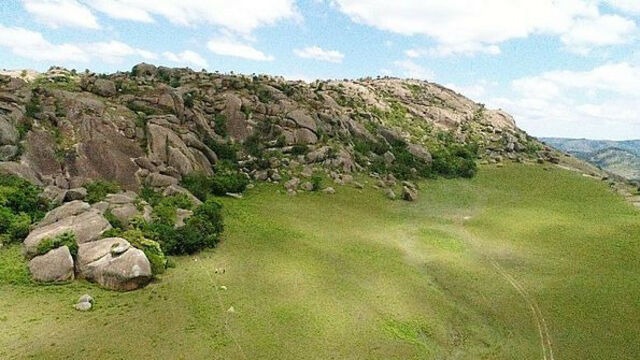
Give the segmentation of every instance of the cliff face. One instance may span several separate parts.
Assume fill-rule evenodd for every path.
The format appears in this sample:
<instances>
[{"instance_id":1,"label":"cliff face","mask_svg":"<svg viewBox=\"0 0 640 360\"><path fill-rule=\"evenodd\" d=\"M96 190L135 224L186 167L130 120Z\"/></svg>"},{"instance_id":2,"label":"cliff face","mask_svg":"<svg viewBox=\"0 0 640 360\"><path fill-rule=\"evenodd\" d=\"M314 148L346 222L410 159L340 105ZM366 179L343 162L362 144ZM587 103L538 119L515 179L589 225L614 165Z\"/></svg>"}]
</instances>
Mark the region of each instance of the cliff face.
<instances>
[{"instance_id":1,"label":"cliff face","mask_svg":"<svg viewBox=\"0 0 640 360\"><path fill-rule=\"evenodd\" d=\"M365 169L385 154L363 150L359 143L388 145L401 141L413 155L428 163L432 162L432 152L442 149L446 141L477 148L479 160L489 162L543 158L554 159L552 152L517 128L512 118L504 112L491 110L439 85L420 81L389 78L346 81L317 81L310 84L265 76L225 75L139 64L131 72L106 75L88 73L78 74L57 67L35 77L31 72L27 82L18 74L0 76L0 171L19 175L37 184L73 188L98 178L116 181L127 189L136 190L143 184L165 187L191 172L211 173L220 157L212 143L229 145L237 154L233 158L247 175L264 180L259 166L251 166L263 156L269 156L271 170L298 164L317 164L341 174Z\"/></svg>"}]
</instances>

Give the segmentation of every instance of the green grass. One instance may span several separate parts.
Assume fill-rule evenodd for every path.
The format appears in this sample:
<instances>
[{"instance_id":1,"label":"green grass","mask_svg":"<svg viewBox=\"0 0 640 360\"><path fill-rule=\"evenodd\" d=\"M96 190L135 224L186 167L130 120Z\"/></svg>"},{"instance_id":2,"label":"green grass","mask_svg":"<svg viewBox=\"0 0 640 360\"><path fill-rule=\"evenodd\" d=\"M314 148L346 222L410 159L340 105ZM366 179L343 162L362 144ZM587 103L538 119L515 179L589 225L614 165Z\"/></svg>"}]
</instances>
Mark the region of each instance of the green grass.
<instances>
[{"instance_id":1,"label":"green grass","mask_svg":"<svg viewBox=\"0 0 640 360\"><path fill-rule=\"evenodd\" d=\"M523 286L539 306L550 331L555 359L640 359L640 271L640 214L603 184L562 170L543 171L540 167L515 165L502 168L483 168L473 180L435 180L422 183L419 202L388 201L379 191L339 187L336 195L312 193L289 197L278 187L264 186L248 191L243 200L225 199L226 231L218 248L195 256L172 258L177 264L144 290L123 294L105 291L83 281L61 286L36 286L29 283L17 245L0 249L0 358L195 359L538 359L542 357L536 324L527 303L490 263L494 261ZM96 298L95 309L85 314L73 310L72 304L86 291ZM226 268L225 274L215 274L215 268Z\"/></svg>"}]
</instances>

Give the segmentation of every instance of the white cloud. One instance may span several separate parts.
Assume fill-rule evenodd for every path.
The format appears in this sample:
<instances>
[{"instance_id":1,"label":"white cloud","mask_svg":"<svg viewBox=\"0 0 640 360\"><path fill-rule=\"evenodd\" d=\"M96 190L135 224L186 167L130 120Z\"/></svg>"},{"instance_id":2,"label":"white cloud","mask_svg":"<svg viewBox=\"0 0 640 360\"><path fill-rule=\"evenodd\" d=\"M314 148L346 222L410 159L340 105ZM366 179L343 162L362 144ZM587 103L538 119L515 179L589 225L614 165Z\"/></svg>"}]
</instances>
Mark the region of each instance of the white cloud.
<instances>
[{"instance_id":1,"label":"white cloud","mask_svg":"<svg viewBox=\"0 0 640 360\"><path fill-rule=\"evenodd\" d=\"M615 16L600 14L599 3L603 0L491 0L479 1L457 0L403 0L393 1L347 0L334 0L339 9L354 21L388 31L405 35L425 35L435 40L437 44L435 48L429 50L432 55L447 55L480 53L499 54L498 45L503 42L536 34L566 36L565 42L569 44L576 40L582 46L597 46L615 44L620 36L627 34L630 20ZM589 22L594 25L605 25L606 29L615 31L614 35L588 34L580 27Z\"/></svg>"},{"instance_id":2,"label":"white cloud","mask_svg":"<svg viewBox=\"0 0 640 360\"><path fill-rule=\"evenodd\" d=\"M220 36L210 40L207 44L207 47L214 53L219 55L237 57L250 60L263 61L273 61L274 57L266 54L250 45L239 41L229 36Z\"/></svg>"},{"instance_id":3,"label":"white cloud","mask_svg":"<svg viewBox=\"0 0 640 360\"><path fill-rule=\"evenodd\" d=\"M325 50L317 46L307 47L303 49L296 49L293 51L298 57L312 59L329 62L337 63L341 63L344 57L344 54L338 51L334 50Z\"/></svg>"},{"instance_id":4,"label":"white cloud","mask_svg":"<svg viewBox=\"0 0 640 360\"><path fill-rule=\"evenodd\" d=\"M125 57L136 56L148 60L153 60L158 58L154 53L145 50L134 48L124 43L117 41L110 41L108 42L102 42L90 43L83 46L90 55L109 63L121 63Z\"/></svg>"},{"instance_id":5,"label":"white cloud","mask_svg":"<svg viewBox=\"0 0 640 360\"><path fill-rule=\"evenodd\" d=\"M420 65L411 60L400 60L393 63L400 71L402 76L405 77L425 80L429 79L433 79L435 76L433 72L427 68Z\"/></svg>"},{"instance_id":6,"label":"white cloud","mask_svg":"<svg viewBox=\"0 0 640 360\"><path fill-rule=\"evenodd\" d=\"M603 15L595 18L583 19L577 20L569 30L569 31L562 35L561 39L568 49L575 52L585 54L589 52L592 47L624 44L633 40L633 35L637 29L636 24L632 21L617 15Z\"/></svg>"},{"instance_id":7,"label":"white cloud","mask_svg":"<svg viewBox=\"0 0 640 360\"><path fill-rule=\"evenodd\" d=\"M554 71L516 80L511 84L515 95L511 98L499 98L491 100L491 104L503 107L514 115L519 124L535 135L546 136L552 135L556 136L621 139L638 136L640 132L640 81L640 67L626 62L602 65L587 71Z\"/></svg>"},{"instance_id":8,"label":"white cloud","mask_svg":"<svg viewBox=\"0 0 640 360\"><path fill-rule=\"evenodd\" d=\"M131 6L123 2L111 0L93 0L86 3L96 10L103 13L112 18L120 20L126 20L144 22L150 23L154 21L151 15L143 9Z\"/></svg>"},{"instance_id":9,"label":"white cloud","mask_svg":"<svg viewBox=\"0 0 640 360\"><path fill-rule=\"evenodd\" d=\"M429 56L442 57L457 55L466 55L468 56L476 54L497 55L501 53L500 48L496 45L485 45L478 43L461 43L457 44L440 44L434 47L427 49L410 49L405 51L405 55L411 58L416 58L429 55Z\"/></svg>"},{"instance_id":10,"label":"white cloud","mask_svg":"<svg viewBox=\"0 0 640 360\"><path fill-rule=\"evenodd\" d=\"M170 52L164 52L163 55L167 60L177 63L184 64L191 64L203 68L207 67L208 65L207 61L199 54L189 50L187 50L177 54Z\"/></svg>"},{"instance_id":11,"label":"white cloud","mask_svg":"<svg viewBox=\"0 0 640 360\"><path fill-rule=\"evenodd\" d=\"M53 44L46 40L40 33L21 28L13 28L0 25L0 46L7 48L13 53L18 56L39 61L78 61L83 62L88 61L88 57L84 50L77 45L69 44Z\"/></svg>"},{"instance_id":12,"label":"white cloud","mask_svg":"<svg viewBox=\"0 0 640 360\"><path fill-rule=\"evenodd\" d=\"M75 0L22 0L26 11L33 15L37 21L41 22L53 28L57 28L63 26L78 27L82 28L97 29L100 27L96 18L88 8Z\"/></svg>"},{"instance_id":13,"label":"white cloud","mask_svg":"<svg viewBox=\"0 0 640 360\"><path fill-rule=\"evenodd\" d=\"M632 14L640 14L640 1L636 0L607 0L608 3L614 7L622 11Z\"/></svg>"},{"instance_id":14,"label":"white cloud","mask_svg":"<svg viewBox=\"0 0 640 360\"><path fill-rule=\"evenodd\" d=\"M119 63L128 57L134 56L145 59L156 59L155 54L141 49L134 48L124 43L117 41L70 44L72 43L54 44L45 39L41 33L21 28L13 28L0 25L0 47L8 48L11 52L18 56L38 61L51 61L74 64L88 62L92 60L96 60L111 63Z\"/></svg>"},{"instance_id":15,"label":"white cloud","mask_svg":"<svg viewBox=\"0 0 640 360\"><path fill-rule=\"evenodd\" d=\"M150 22L154 16L162 17L174 24L185 26L204 24L219 26L240 33L248 34L259 27L272 24L285 19L300 19L294 0L235 0L231 1L225 0L159 0L155 1L145 0L101 0L95 5L91 5L93 0L82 0L87 4L113 18Z\"/></svg>"}]
</instances>

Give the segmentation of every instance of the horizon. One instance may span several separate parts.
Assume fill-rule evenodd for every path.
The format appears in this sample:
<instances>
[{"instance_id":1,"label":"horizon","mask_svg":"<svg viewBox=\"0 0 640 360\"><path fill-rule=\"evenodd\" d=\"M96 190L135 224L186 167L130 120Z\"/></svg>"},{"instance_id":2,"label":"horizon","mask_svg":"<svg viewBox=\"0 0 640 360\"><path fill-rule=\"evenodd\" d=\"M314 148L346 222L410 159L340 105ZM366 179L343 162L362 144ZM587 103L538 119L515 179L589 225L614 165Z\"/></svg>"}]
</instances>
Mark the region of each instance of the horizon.
<instances>
[{"instance_id":1,"label":"horizon","mask_svg":"<svg viewBox=\"0 0 640 360\"><path fill-rule=\"evenodd\" d=\"M392 5L362 0L309 1L277 0L268 1L240 0L232 6L217 0L195 2L168 0L155 4L129 0L10 0L0 4L3 19L0 24L0 68L31 69L42 72L54 63L64 67L104 72L127 71L136 63L147 62L159 65L244 74L256 73L308 81L319 79L354 79L381 76L415 79L438 83L490 108L503 109L514 117L518 125L533 136L617 141L637 139L640 131L640 32L637 24L640 19L640 5L626 0L603 0L521 1L492 0L481 3L458 0L445 4L434 1L401 1Z\"/></svg>"}]
</instances>

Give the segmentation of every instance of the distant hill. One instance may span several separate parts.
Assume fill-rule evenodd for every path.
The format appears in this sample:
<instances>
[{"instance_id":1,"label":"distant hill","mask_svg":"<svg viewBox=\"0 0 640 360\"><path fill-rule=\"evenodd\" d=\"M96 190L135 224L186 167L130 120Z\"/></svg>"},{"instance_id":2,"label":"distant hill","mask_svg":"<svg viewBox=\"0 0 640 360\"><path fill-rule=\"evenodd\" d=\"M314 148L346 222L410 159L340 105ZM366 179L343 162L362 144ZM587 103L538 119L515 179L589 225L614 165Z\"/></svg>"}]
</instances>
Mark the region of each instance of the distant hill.
<instances>
[{"instance_id":1,"label":"distant hill","mask_svg":"<svg viewBox=\"0 0 640 360\"><path fill-rule=\"evenodd\" d=\"M554 138L540 138L540 140L551 146L597 165L603 169L612 173L631 180L640 180L640 140L618 141L578 139Z\"/></svg>"}]
</instances>

